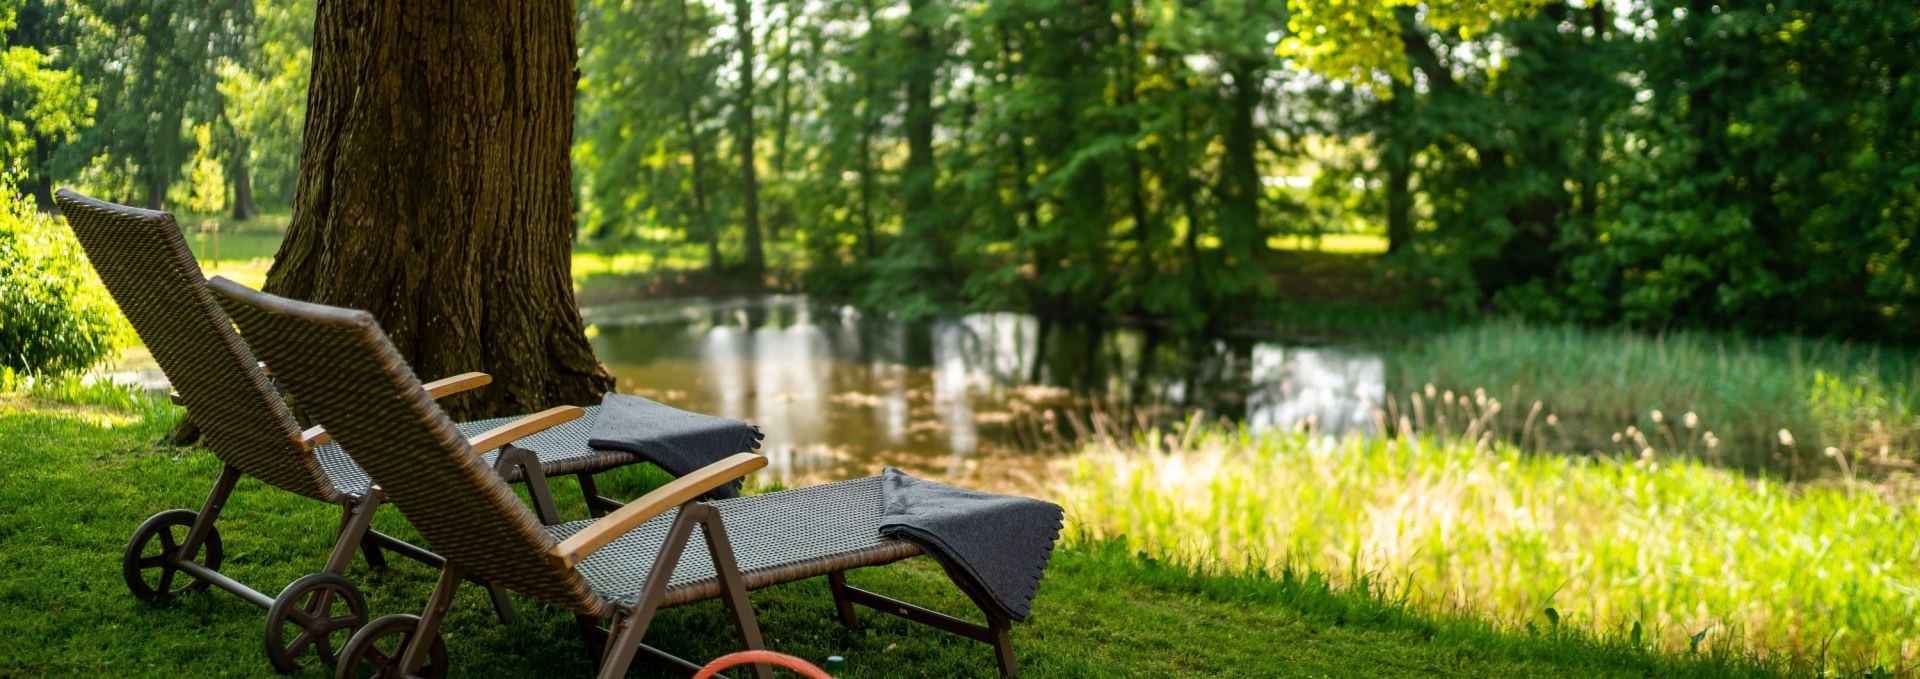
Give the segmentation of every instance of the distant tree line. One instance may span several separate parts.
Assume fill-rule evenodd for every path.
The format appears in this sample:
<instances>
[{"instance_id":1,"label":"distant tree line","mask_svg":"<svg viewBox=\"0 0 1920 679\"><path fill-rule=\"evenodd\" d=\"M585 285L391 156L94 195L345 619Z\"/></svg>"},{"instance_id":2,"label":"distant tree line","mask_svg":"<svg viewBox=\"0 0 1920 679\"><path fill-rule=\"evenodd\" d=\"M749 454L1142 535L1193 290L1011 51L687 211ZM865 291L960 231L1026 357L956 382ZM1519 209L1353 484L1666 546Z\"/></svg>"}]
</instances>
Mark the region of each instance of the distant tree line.
<instances>
[{"instance_id":1,"label":"distant tree line","mask_svg":"<svg viewBox=\"0 0 1920 679\"><path fill-rule=\"evenodd\" d=\"M1633 0L1619 2L1276 0L578 0L580 87L573 151L580 236L603 247L695 247L714 271L756 282L771 277L905 314L931 313L958 305L1163 317L1186 329L1259 313L1289 293L1272 282L1271 236L1357 230L1386 234L1392 246L1381 271L1430 304L1591 323L1698 326L1900 340L1920 331L1920 74L1920 15L1867 0L1736 2ZM294 192L312 16L312 2L65 0L0 0L8 48L0 75L0 145L21 185L39 196L52 181L76 182L135 203L251 211L251 202L287 206Z\"/></svg>"}]
</instances>

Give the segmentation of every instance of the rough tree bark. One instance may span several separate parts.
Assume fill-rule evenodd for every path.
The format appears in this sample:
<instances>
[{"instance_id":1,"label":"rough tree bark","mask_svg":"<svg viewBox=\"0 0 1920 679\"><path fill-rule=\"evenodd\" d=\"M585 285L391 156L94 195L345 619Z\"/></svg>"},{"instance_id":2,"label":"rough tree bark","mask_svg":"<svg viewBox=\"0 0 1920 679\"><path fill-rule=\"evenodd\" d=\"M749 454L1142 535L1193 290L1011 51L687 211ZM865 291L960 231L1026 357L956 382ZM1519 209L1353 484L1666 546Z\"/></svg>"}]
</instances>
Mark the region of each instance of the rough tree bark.
<instances>
[{"instance_id":1,"label":"rough tree bark","mask_svg":"<svg viewBox=\"0 0 1920 679\"><path fill-rule=\"evenodd\" d=\"M476 369L493 375L493 386L442 403L458 418L524 413L557 404L594 402L613 382L593 356L572 292L569 270L573 223L570 153L577 72L573 5L569 0L481 1L458 3L390 3L377 0L322 0L317 10L308 114L293 218L265 289L291 297L370 310L416 372L427 379Z\"/></svg>"}]
</instances>

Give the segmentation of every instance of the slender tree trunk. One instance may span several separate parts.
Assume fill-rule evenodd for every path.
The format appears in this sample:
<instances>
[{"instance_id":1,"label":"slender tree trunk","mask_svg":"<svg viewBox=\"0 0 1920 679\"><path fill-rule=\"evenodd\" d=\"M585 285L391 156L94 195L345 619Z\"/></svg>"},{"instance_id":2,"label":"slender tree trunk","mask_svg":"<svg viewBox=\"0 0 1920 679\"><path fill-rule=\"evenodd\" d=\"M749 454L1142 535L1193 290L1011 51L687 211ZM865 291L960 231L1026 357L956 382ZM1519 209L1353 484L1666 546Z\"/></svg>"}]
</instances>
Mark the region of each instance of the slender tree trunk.
<instances>
[{"instance_id":1,"label":"slender tree trunk","mask_svg":"<svg viewBox=\"0 0 1920 679\"><path fill-rule=\"evenodd\" d=\"M875 170L872 160L872 141L879 119L874 115L876 92L873 85L877 66L877 39L874 34L875 12L873 0L866 0L863 4L866 30L863 35L866 57L862 75L862 100L859 142L860 206L863 234L862 244L866 258L872 260L878 256L878 250L873 212L874 176Z\"/></svg>"},{"instance_id":2,"label":"slender tree trunk","mask_svg":"<svg viewBox=\"0 0 1920 679\"><path fill-rule=\"evenodd\" d=\"M572 3L568 0L480 1L468 3L390 3L377 0L325 0L317 9L309 106L293 220L267 280L267 290L296 298L368 310L418 374L429 378L478 369L494 376L491 387L442 402L461 418L524 413L558 404L593 403L614 384L592 353L572 292L570 257L574 225L570 158L577 57Z\"/></svg>"},{"instance_id":3,"label":"slender tree trunk","mask_svg":"<svg viewBox=\"0 0 1920 679\"><path fill-rule=\"evenodd\" d=\"M793 57L793 47L794 3L790 0L784 2L785 14L783 21L783 39L779 71L776 101L778 107L773 165L776 180L785 181L788 162L788 150L793 107L791 97L792 89L791 76Z\"/></svg>"},{"instance_id":4,"label":"slender tree trunk","mask_svg":"<svg viewBox=\"0 0 1920 679\"><path fill-rule=\"evenodd\" d=\"M231 218L237 221L246 221L261 213L254 196L247 159L250 153L250 143L243 138L234 143L227 171L227 175L231 185L232 203Z\"/></svg>"},{"instance_id":5,"label":"slender tree trunk","mask_svg":"<svg viewBox=\"0 0 1920 679\"><path fill-rule=\"evenodd\" d=\"M166 202L167 182L155 176L147 176L144 182L145 190L141 206L151 210L165 210L167 206Z\"/></svg>"},{"instance_id":6,"label":"slender tree trunk","mask_svg":"<svg viewBox=\"0 0 1920 679\"><path fill-rule=\"evenodd\" d=\"M709 209L705 176L705 156L700 138L700 132L692 101L690 97L682 102L683 123L688 139L692 175L690 179L692 197L694 202L696 223L705 235L709 260L709 271L718 273L724 270L725 264L721 249L721 232Z\"/></svg>"},{"instance_id":7,"label":"slender tree trunk","mask_svg":"<svg viewBox=\"0 0 1920 679\"><path fill-rule=\"evenodd\" d=\"M1598 100L1593 105L1587 106L1588 112L1583 131L1582 157L1584 167L1581 171L1582 177L1579 199L1579 206L1584 228L1591 230L1597 217L1599 188L1607 171L1604 165L1602 129L1607 114L1613 110L1609 107L1602 109ZM1593 49L1605 42L1611 22L1604 3L1594 3L1588 10L1589 25L1595 30L1587 49ZM1900 82L1897 77L1890 82Z\"/></svg>"},{"instance_id":8,"label":"slender tree trunk","mask_svg":"<svg viewBox=\"0 0 1920 679\"><path fill-rule=\"evenodd\" d=\"M777 242L788 224L793 203L786 192L788 151L792 110L791 93L793 89L791 81L793 50L794 5L790 0L782 0L783 12L781 34L781 43L775 99L775 137L772 163L776 194L766 228L766 238Z\"/></svg>"},{"instance_id":9,"label":"slender tree trunk","mask_svg":"<svg viewBox=\"0 0 1920 679\"><path fill-rule=\"evenodd\" d=\"M23 188L32 196L39 210L48 214L58 214L58 209L53 197L52 179L48 172L49 151L47 142L43 139L35 139L34 162L32 172L26 176Z\"/></svg>"},{"instance_id":10,"label":"slender tree trunk","mask_svg":"<svg viewBox=\"0 0 1920 679\"><path fill-rule=\"evenodd\" d=\"M932 219L936 173L933 145L935 118L932 102L932 93L939 57L935 53L928 16L928 0L910 0L907 46L910 54L906 77L906 110L904 121L908 147L908 157L903 178L903 197L907 223L926 222Z\"/></svg>"},{"instance_id":11,"label":"slender tree trunk","mask_svg":"<svg viewBox=\"0 0 1920 679\"><path fill-rule=\"evenodd\" d=\"M945 233L950 223L945 212L935 205L938 176L934 145L936 114L933 104L933 91L938 70L945 58L933 41L934 18L931 0L910 0L906 28L904 63L905 99L904 129L908 155L901 177L903 208L901 234L889 246L889 261L905 270L897 273L918 283L916 293L924 300L942 300L950 293L947 237Z\"/></svg>"},{"instance_id":12,"label":"slender tree trunk","mask_svg":"<svg viewBox=\"0 0 1920 679\"><path fill-rule=\"evenodd\" d=\"M1262 193L1257 157L1260 132L1255 122L1256 111L1262 98L1259 66L1242 61L1233 65L1230 72L1233 78L1228 125L1226 130L1222 204L1221 241L1226 254L1231 257L1250 256L1264 242L1260 237L1260 200Z\"/></svg>"},{"instance_id":13,"label":"slender tree trunk","mask_svg":"<svg viewBox=\"0 0 1920 679\"><path fill-rule=\"evenodd\" d=\"M684 64L689 55L685 51L685 45L689 44L687 0L680 0L679 13L672 44L669 49L678 51L679 58L675 62L675 88L681 104L682 124L688 142L691 168L690 186L694 207L693 222L706 240L710 272L718 273L724 270L724 260L721 252L719 228L712 219L708 205L705 177L705 154L702 146L694 94L688 91Z\"/></svg>"},{"instance_id":14,"label":"slender tree trunk","mask_svg":"<svg viewBox=\"0 0 1920 679\"><path fill-rule=\"evenodd\" d=\"M1029 232L1039 229L1041 225L1037 201L1033 199L1027 150L1028 143L1027 138L1028 114L1018 112L1014 117L1007 144L1010 150L1013 164L1013 178L1023 230ZM1005 64L1008 81L1005 86L1009 89L1016 87L1024 79L1025 70L1013 57L1015 48L1012 32L1003 22L1000 26L1003 46L1002 60Z\"/></svg>"},{"instance_id":15,"label":"slender tree trunk","mask_svg":"<svg viewBox=\"0 0 1920 679\"><path fill-rule=\"evenodd\" d=\"M1134 144L1129 144L1127 152L1129 179L1129 204L1133 222L1132 235L1141 264L1145 264L1151 253L1150 241L1154 227L1147 197L1146 177L1141 160L1141 153ZM1122 16L1121 28L1128 49L1123 53L1121 88L1118 97L1121 108L1128 110L1133 119L1133 134L1140 135L1143 126L1138 113L1133 111L1137 98L1135 91L1138 78L1135 70L1143 53L1138 45L1137 4L1129 0Z\"/></svg>"},{"instance_id":16,"label":"slender tree trunk","mask_svg":"<svg viewBox=\"0 0 1920 679\"><path fill-rule=\"evenodd\" d=\"M751 0L734 0L737 52L740 60L738 100L735 111L737 123L736 138L741 169L745 255L744 268L752 286L759 287L763 282L765 267L763 251L757 178L757 169L755 165L754 78L753 70L755 54L751 21Z\"/></svg>"},{"instance_id":17,"label":"slender tree trunk","mask_svg":"<svg viewBox=\"0 0 1920 679\"><path fill-rule=\"evenodd\" d=\"M1411 211L1413 202L1411 191L1412 159L1413 140L1409 139L1411 114L1415 95L1411 84L1395 79L1390 100L1382 104L1387 107L1388 119L1382 160L1387 173L1386 192L1388 253L1399 253L1411 247L1414 234Z\"/></svg>"}]
</instances>

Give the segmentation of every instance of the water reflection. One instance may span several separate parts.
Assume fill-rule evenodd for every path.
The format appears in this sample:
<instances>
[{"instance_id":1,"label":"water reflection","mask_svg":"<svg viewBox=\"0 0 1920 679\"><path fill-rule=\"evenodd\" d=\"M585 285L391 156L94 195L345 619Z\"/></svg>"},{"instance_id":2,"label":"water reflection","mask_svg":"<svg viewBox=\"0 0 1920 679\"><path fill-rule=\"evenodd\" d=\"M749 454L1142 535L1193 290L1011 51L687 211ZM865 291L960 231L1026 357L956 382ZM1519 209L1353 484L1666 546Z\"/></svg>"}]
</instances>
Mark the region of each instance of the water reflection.
<instances>
[{"instance_id":1,"label":"water reflection","mask_svg":"<svg viewBox=\"0 0 1920 679\"><path fill-rule=\"evenodd\" d=\"M680 407L749 420L764 427L772 474L793 484L865 475L888 463L939 478L989 480L1039 472L1032 452L1037 446L1068 440L1092 411L1135 422L1184 416L1191 411L1241 420L1257 430L1311 425L1330 433L1368 427L1384 394L1384 363L1377 353L1351 348L1318 348L1233 340L1176 340L1155 329L1050 322L1020 313L985 313L922 323L906 323L794 296L708 301L679 300L588 309L587 320L599 328L595 349L626 392L642 394Z\"/></svg>"}]
</instances>

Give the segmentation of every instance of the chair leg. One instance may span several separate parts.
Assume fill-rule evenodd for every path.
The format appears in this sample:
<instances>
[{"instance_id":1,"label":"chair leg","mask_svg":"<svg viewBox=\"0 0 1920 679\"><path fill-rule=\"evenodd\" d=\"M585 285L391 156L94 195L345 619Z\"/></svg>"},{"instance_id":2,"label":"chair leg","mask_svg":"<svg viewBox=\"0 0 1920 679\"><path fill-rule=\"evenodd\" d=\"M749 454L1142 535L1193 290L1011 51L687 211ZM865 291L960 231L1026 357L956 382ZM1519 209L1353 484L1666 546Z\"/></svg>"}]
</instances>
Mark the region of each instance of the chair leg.
<instances>
[{"instance_id":1,"label":"chair leg","mask_svg":"<svg viewBox=\"0 0 1920 679\"><path fill-rule=\"evenodd\" d=\"M1012 679L1018 676L1017 662L1010 638L1010 622L990 615L989 620L990 633L994 639L991 641L1002 677Z\"/></svg>"},{"instance_id":2,"label":"chair leg","mask_svg":"<svg viewBox=\"0 0 1920 679\"><path fill-rule=\"evenodd\" d=\"M408 644L400 659L401 666L409 676L418 672L427 659L429 651L434 644L430 641L437 637L449 611L462 580L459 567L447 563L443 568L438 583L430 596L427 608L422 615L413 638L424 643Z\"/></svg>"},{"instance_id":3,"label":"chair leg","mask_svg":"<svg viewBox=\"0 0 1920 679\"><path fill-rule=\"evenodd\" d=\"M576 623L580 630L585 644L596 669L601 665L609 640L609 635L607 631L600 628L598 619L589 615L575 613Z\"/></svg>"},{"instance_id":4,"label":"chair leg","mask_svg":"<svg viewBox=\"0 0 1920 679\"><path fill-rule=\"evenodd\" d=\"M626 675L650 620L646 619L638 619L641 614L638 609L615 614L612 622L610 639L600 660L598 676L602 679L620 679ZM652 611L648 610L645 617L650 618Z\"/></svg>"},{"instance_id":5,"label":"chair leg","mask_svg":"<svg viewBox=\"0 0 1920 679\"><path fill-rule=\"evenodd\" d=\"M336 574L344 573L350 564L356 549L371 548L365 537L382 498L378 491L372 490L357 500L344 506L342 525L324 570ZM369 556L368 561L372 565L378 557Z\"/></svg>"},{"instance_id":6,"label":"chair leg","mask_svg":"<svg viewBox=\"0 0 1920 679\"><path fill-rule=\"evenodd\" d=\"M618 679L624 676L665 593L686 545L698 520L699 512L688 510L700 506L697 502L691 501L682 505L653 563L652 570L646 578L639 598L632 607L616 613L612 627L612 638L603 655L599 676L603 679Z\"/></svg>"},{"instance_id":7,"label":"chair leg","mask_svg":"<svg viewBox=\"0 0 1920 679\"><path fill-rule=\"evenodd\" d=\"M513 625L517 618L513 604L506 589L498 584L487 583L490 600L494 608L496 616L503 625Z\"/></svg>"},{"instance_id":8,"label":"chair leg","mask_svg":"<svg viewBox=\"0 0 1920 679\"><path fill-rule=\"evenodd\" d=\"M383 569L387 566L387 562L384 556L384 552L373 542L362 540L360 543L360 549L370 569Z\"/></svg>"},{"instance_id":9,"label":"chair leg","mask_svg":"<svg viewBox=\"0 0 1920 679\"><path fill-rule=\"evenodd\" d=\"M559 517L544 470L536 454L528 450L509 445L501 450L497 458L495 469L503 478L510 478L510 469L517 467L522 470L521 477L526 483L538 518L544 525L554 525L561 522Z\"/></svg>"},{"instance_id":10,"label":"chair leg","mask_svg":"<svg viewBox=\"0 0 1920 679\"><path fill-rule=\"evenodd\" d=\"M593 473L589 472L575 474L589 511L591 518L599 518L620 507L621 503L609 499L599 493Z\"/></svg>"},{"instance_id":11,"label":"chair leg","mask_svg":"<svg viewBox=\"0 0 1920 679\"><path fill-rule=\"evenodd\" d=\"M719 512L709 505L695 505L718 578L723 586L723 601L731 614L745 650L764 650L765 646L745 586L744 578L740 572ZM764 664L752 664L753 675L761 679L773 679L771 667ZM693 508L682 508L684 513Z\"/></svg>"},{"instance_id":12,"label":"chair leg","mask_svg":"<svg viewBox=\"0 0 1920 679\"><path fill-rule=\"evenodd\" d=\"M827 576L831 593L832 593L841 624L849 630L856 631L860 630L859 623L852 601L849 600L847 592L848 587L844 571L835 571Z\"/></svg>"},{"instance_id":13,"label":"chair leg","mask_svg":"<svg viewBox=\"0 0 1920 679\"><path fill-rule=\"evenodd\" d=\"M176 553L182 555L192 555L196 554L211 532L219 515L242 475L239 469L231 465L225 465L214 487L202 505L185 539L176 549Z\"/></svg>"}]
</instances>

